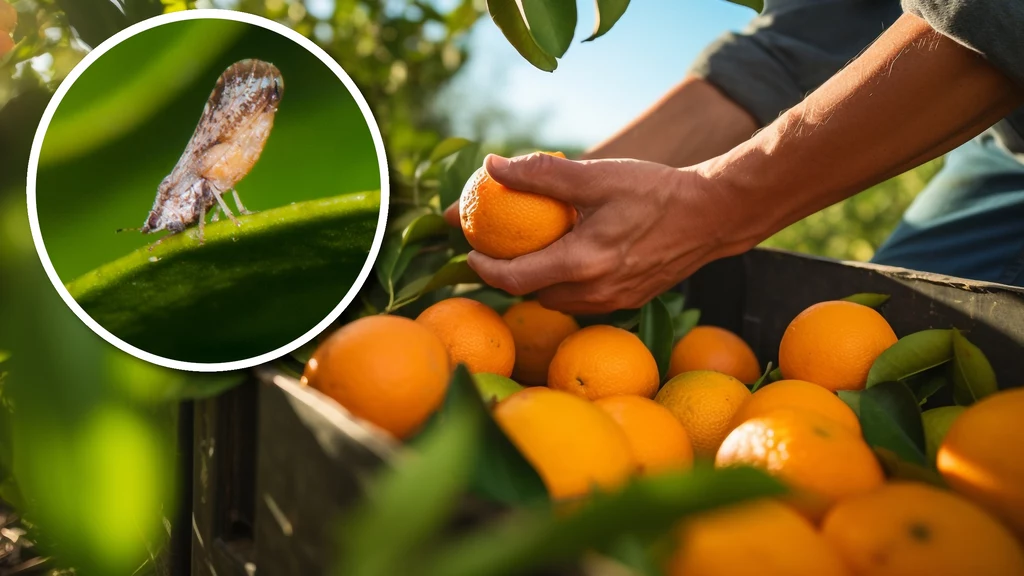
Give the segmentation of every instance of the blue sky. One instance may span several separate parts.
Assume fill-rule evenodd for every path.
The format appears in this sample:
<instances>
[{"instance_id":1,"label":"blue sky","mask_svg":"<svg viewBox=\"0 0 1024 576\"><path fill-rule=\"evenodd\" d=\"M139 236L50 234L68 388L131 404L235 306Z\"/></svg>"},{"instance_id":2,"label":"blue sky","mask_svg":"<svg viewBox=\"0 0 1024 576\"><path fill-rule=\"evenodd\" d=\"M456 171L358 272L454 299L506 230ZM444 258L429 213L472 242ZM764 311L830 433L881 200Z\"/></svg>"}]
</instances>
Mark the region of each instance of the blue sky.
<instances>
[{"instance_id":1,"label":"blue sky","mask_svg":"<svg viewBox=\"0 0 1024 576\"><path fill-rule=\"evenodd\" d=\"M681 79L702 48L724 31L741 29L754 14L752 10L721 0L639 0L632 2L625 14L609 33L593 42L579 43L591 32L594 21L594 4L592 0L579 0L576 39L554 73L543 72L532 67L507 42L489 18L482 19L470 33L470 61L450 90L448 109L454 114L456 131L473 136L471 122L492 108L510 113L504 124L514 130L533 134L541 142L587 147L610 135L651 104ZM490 138L501 138L505 131L491 129Z\"/></svg>"}]
</instances>

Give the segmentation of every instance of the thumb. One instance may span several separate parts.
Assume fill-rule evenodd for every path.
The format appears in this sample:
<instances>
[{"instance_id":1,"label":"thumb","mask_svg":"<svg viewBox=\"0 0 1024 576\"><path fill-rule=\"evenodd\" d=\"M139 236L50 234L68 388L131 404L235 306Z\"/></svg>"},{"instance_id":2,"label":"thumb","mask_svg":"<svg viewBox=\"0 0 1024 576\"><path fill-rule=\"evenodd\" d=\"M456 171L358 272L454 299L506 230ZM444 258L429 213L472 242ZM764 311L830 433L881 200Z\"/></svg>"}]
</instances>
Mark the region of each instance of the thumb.
<instances>
[{"instance_id":1,"label":"thumb","mask_svg":"<svg viewBox=\"0 0 1024 576\"><path fill-rule=\"evenodd\" d=\"M486 157L484 164L486 171L494 180L511 189L549 196L563 201L582 206L595 199L591 193L595 176L587 163L574 161L544 153L537 152L529 155L507 158L491 154Z\"/></svg>"}]
</instances>

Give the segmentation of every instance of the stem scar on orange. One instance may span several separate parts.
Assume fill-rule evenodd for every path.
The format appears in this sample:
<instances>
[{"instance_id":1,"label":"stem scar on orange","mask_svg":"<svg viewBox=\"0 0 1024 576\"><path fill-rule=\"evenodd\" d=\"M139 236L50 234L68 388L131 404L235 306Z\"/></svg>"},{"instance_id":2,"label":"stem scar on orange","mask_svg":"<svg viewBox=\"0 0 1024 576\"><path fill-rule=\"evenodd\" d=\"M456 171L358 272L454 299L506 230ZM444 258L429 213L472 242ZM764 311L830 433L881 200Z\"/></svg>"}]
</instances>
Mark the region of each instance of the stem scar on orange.
<instances>
[{"instance_id":1,"label":"stem scar on orange","mask_svg":"<svg viewBox=\"0 0 1024 576\"><path fill-rule=\"evenodd\" d=\"M465 237L474 250L495 259L510 259L540 250L550 245L571 230L576 220L576 210L571 204L543 195L511 189L497 182L481 166L465 185L460 198L460 220ZM548 154L564 158L564 154L557 152Z\"/></svg>"}]
</instances>

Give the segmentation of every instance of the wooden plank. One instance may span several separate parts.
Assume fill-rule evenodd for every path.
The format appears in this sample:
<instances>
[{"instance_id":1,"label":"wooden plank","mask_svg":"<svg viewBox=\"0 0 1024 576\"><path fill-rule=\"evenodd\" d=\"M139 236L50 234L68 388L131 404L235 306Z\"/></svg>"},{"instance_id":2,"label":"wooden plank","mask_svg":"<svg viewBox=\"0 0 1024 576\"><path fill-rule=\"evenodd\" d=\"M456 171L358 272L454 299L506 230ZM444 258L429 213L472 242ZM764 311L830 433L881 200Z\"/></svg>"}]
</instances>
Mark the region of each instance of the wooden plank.
<instances>
[{"instance_id":1,"label":"wooden plank","mask_svg":"<svg viewBox=\"0 0 1024 576\"><path fill-rule=\"evenodd\" d=\"M261 576L278 576L327 574L335 559L337 522L350 507L359 500L373 474L397 449L397 445L382 433L355 419L336 403L318 392L302 386L293 378L267 367L256 369L260 382L258 448L256 479L255 560Z\"/></svg>"}]
</instances>

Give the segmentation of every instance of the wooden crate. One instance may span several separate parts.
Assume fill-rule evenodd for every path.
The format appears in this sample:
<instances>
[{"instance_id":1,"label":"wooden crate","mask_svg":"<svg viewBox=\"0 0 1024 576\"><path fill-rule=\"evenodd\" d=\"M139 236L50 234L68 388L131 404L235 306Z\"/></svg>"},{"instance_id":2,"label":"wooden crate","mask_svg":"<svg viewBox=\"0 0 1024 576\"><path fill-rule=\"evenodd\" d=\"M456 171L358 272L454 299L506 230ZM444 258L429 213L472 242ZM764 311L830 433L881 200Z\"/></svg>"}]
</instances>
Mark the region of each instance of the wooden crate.
<instances>
[{"instance_id":1,"label":"wooden crate","mask_svg":"<svg viewBox=\"0 0 1024 576\"><path fill-rule=\"evenodd\" d=\"M195 404L194 416L191 566L193 575L285 576L326 574L335 557L335 522L361 496L370 477L395 451L396 446L384 435L351 416L336 403L281 372L265 367L254 370L251 382L220 397ZM775 361L783 331L793 317L812 303L866 291L893 295L884 313L899 336L927 328L958 327L987 354L1003 387L1024 386L1024 289L878 266L807 257L780 251L760 249L706 266L684 285L689 306L702 309L702 324L720 325L740 333L753 347L761 362Z\"/></svg>"}]
</instances>

